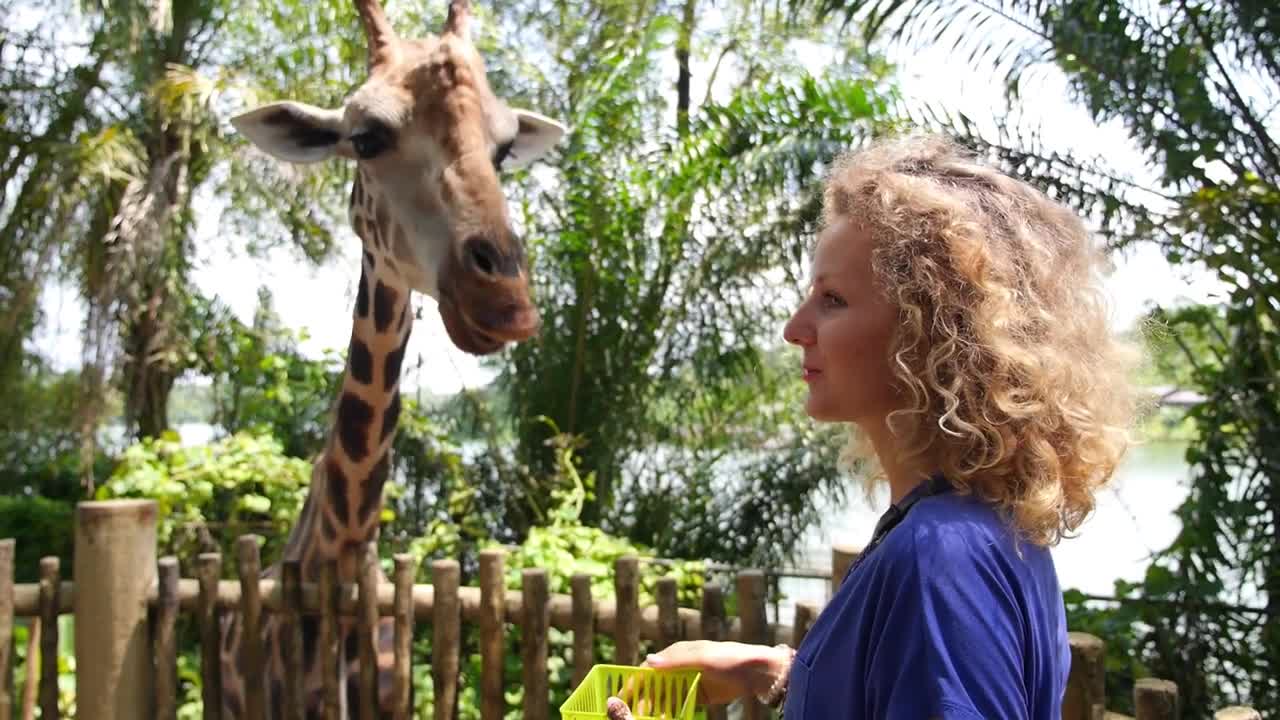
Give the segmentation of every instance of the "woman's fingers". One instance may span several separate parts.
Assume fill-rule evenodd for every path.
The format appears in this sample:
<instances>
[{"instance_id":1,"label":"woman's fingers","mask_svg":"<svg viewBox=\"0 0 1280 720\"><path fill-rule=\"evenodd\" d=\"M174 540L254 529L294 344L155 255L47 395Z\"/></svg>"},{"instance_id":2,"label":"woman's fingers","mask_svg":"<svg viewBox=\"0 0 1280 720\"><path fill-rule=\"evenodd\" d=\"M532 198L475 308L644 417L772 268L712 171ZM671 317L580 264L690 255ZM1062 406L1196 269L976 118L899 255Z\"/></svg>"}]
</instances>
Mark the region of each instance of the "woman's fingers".
<instances>
[{"instance_id":1,"label":"woman's fingers","mask_svg":"<svg viewBox=\"0 0 1280 720\"><path fill-rule=\"evenodd\" d=\"M611 697L607 699L606 708L606 715L609 720L634 720L634 717L626 703L617 697Z\"/></svg>"}]
</instances>

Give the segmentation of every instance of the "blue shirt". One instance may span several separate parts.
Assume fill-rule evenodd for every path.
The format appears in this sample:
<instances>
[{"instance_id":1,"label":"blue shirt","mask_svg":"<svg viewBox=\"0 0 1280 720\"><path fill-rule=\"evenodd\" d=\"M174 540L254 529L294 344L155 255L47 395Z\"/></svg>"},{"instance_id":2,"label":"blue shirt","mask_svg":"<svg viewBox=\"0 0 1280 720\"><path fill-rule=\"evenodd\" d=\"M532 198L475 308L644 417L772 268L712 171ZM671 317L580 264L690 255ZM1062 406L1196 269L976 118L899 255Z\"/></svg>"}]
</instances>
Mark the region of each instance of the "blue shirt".
<instances>
[{"instance_id":1,"label":"blue shirt","mask_svg":"<svg viewBox=\"0 0 1280 720\"><path fill-rule=\"evenodd\" d=\"M784 711L784 720L826 720L837 718L876 720L923 720L930 718L977 720L1058 720L1070 662L1064 605L1050 551L1018 539L992 507L975 498L947 492L920 497L923 485L907 497L915 501L903 519L853 569L798 648L792 667Z\"/></svg>"}]
</instances>

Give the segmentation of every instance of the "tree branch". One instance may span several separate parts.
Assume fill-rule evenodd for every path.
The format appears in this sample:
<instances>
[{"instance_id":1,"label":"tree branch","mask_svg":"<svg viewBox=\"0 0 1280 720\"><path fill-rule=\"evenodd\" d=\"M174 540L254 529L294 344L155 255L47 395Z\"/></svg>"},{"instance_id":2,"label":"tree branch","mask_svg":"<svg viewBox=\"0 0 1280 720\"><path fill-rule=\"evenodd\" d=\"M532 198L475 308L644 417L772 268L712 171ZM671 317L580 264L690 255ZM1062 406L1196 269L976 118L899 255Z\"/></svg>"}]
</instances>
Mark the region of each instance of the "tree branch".
<instances>
[{"instance_id":1,"label":"tree branch","mask_svg":"<svg viewBox=\"0 0 1280 720\"><path fill-rule=\"evenodd\" d=\"M1280 175L1280 154L1267 129L1254 115L1250 106L1243 98L1215 49L1215 45L1193 11L1188 6L1186 0L1181 0L1180 4L1207 53L1221 74L1232 103L1242 115L1244 120L1254 134L1254 138L1270 163L1272 175Z\"/></svg>"}]
</instances>

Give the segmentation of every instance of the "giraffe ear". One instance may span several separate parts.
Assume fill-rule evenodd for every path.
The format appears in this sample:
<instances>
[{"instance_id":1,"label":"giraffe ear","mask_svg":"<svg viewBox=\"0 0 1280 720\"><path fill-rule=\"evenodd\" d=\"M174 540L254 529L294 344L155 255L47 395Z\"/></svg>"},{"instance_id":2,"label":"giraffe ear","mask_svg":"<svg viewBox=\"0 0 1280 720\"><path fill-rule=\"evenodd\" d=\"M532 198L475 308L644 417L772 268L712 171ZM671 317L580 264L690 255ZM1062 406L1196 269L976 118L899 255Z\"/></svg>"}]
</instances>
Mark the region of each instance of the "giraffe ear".
<instances>
[{"instance_id":1,"label":"giraffe ear","mask_svg":"<svg viewBox=\"0 0 1280 720\"><path fill-rule=\"evenodd\" d=\"M549 152L560 140L566 132L565 126L558 122L542 115L526 110L512 109L518 121L518 131L506 159L501 165L504 170L526 166Z\"/></svg>"},{"instance_id":2,"label":"giraffe ear","mask_svg":"<svg viewBox=\"0 0 1280 720\"><path fill-rule=\"evenodd\" d=\"M342 137L343 110L328 110L301 103L287 101L268 104L233 118L231 122L234 128L260 149L277 158L293 163L311 163L327 159L335 154Z\"/></svg>"}]
</instances>

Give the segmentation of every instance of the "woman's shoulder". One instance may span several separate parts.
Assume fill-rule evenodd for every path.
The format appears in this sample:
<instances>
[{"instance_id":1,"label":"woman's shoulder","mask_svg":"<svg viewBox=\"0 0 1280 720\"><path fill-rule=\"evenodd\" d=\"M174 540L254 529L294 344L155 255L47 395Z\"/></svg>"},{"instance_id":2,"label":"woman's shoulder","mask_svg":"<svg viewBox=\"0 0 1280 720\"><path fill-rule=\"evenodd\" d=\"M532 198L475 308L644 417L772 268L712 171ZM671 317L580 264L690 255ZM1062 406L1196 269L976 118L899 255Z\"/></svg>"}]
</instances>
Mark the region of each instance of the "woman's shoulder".
<instances>
[{"instance_id":1,"label":"woman's shoulder","mask_svg":"<svg viewBox=\"0 0 1280 720\"><path fill-rule=\"evenodd\" d=\"M1047 549L1019 537L1011 522L993 505L971 495L949 492L921 499L907 514L899 529L903 532L890 534L901 552L895 554L905 561L928 568L997 564L1010 567L1027 566L1033 570L1052 571L1052 560Z\"/></svg>"}]
</instances>

